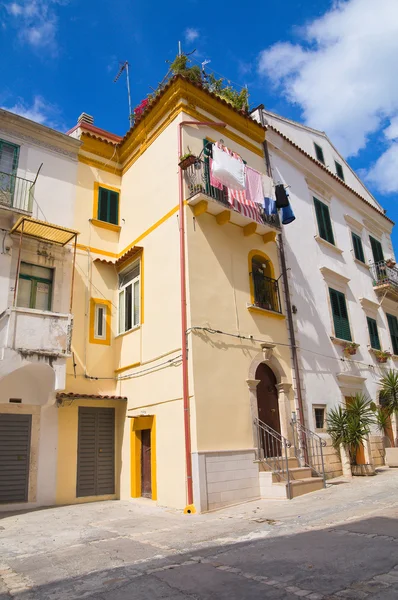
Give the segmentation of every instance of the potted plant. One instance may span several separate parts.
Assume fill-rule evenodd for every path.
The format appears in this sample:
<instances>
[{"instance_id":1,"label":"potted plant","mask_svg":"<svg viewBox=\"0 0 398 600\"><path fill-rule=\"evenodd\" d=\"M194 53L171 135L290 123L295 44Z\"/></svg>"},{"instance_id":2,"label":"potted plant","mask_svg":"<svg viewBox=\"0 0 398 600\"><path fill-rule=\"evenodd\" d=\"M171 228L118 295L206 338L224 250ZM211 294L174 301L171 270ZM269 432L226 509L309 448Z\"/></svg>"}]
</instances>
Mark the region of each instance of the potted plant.
<instances>
[{"instance_id":1,"label":"potted plant","mask_svg":"<svg viewBox=\"0 0 398 600\"><path fill-rule=\"evenodd\" d=\"M357 350L360 345L356 343L352 342L348 342L344 344L343 351L344 355L347 356L355 355L357 352Z\"/></svg>"},{"instance_id":2,"label":"potted plant","mask_svg":"<svg viewBox=\"0 0 398 600\"><path fill-rule=\"evenodd\" d=\"M389 358L391 358L392 354L389 352L381 350L373 349L373 354L375 355L377 362L382 363L386 363Z\"/></svg>"},{"instance_id":3,"label":"potted plant","mask_svg":"<svg viewBox=\"0 0 398 600\"><path fill-rule=\"evenodd\" d=\"M398 414L398 370L390 369L381 378L379 383L381 387L380 396L384 409L390 416L395 415L397 420ZM396 445L397 432L392 431L392 441L395 447L386 448L386 464L391 467L398 467L398 449Z\"/></svg>"},{"instance_id":4,"label":"potted plant","mask_svg":"<svg viewBox=\"0 0 398 600\"><path fill-rule=\"evenodd\" d=\"M197 161L197 158L190 150L188 146L188 151L183 155L180 158L179 165L182 170L186 170Z\"/></svg>"},{"instance_id":5,"label":"potted plant","mask_svg":"<svg viewBox=\"0 0 398 600\"><path fill-rule=\"evenodd\" d=\"M329 411L327 417L327 432L331 438L333 447L340 454L343 470L343 475L347 476L356 475L373 475L375 472L372 465L365 463L364 458L363 445L366 442L372 426L376 421L374 413L372 409L370 400L364 395L357 393L345 407L340 406Z\"/></svg>"},{"instance_id":6,"label":"potted plant","mask_svg":"<svg viewBox=\"0 0 398 600\"><path fill-rule=\"evenodd\" d=\"M394 268L396 264L395 260L393 258L390 258L386 259L386 266L390 268Z\"/></svg>"}]
</instances>

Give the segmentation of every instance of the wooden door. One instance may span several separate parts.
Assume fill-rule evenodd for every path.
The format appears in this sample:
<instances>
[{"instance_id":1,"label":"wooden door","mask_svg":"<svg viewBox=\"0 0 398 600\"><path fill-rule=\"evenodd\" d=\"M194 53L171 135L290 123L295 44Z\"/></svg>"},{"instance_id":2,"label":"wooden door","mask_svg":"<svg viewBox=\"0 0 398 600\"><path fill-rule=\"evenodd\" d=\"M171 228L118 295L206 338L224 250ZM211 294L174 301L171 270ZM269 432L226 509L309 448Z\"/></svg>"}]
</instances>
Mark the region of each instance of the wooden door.
<instances>
[{"instance_id":1,"label":"wooden door","mask_svg":"<svg viewBox=\"0 0 398 600\"><path fill-rule=\"evenodd\" d=\"M151 429L145 429L141 431L141 493L142 497L152 498L151 470Z\"/></svg>"},{"instance_id":2,"label":"wooden door","mask_svg":"<svg viewBox=\"0 0 398 600\"><path fill-rule=\"evenodd\" d=\"M270 368L262 362L257 369L255 378L260 381L257 387L257 393L258 415L259 420L263 422L274 430L279 433L281 432L279 411L278 394L276 387L276 377Z\"/></svg>"}]
</instances>

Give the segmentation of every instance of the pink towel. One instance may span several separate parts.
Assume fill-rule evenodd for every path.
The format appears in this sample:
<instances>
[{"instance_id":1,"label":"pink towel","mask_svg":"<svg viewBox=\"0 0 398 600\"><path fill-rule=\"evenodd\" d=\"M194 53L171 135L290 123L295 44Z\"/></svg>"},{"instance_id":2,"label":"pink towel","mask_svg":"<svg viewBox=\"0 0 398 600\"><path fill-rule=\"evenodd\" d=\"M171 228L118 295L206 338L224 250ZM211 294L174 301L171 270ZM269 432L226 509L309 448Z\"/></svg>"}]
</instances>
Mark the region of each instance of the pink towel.
<instances>
[{"instance_id":1,"label":"pink towel","mask_svg":"<svg viewBox=\"0 0 398 600\"><path fill-rule=\"evenodd\" d=\"M217 178L213 176L213 159L211 158L209 159L210 175L210 184L211 186L221 190L223 189L223 185Z\"/></svg>"},{"instance_id":2,"label":"pink towel","mask_svg":"<svg viewBox=\"0 0 398 600\"><path fill-rule=\"evenodd\" d=\"M254 202L262 206L264 201L263 189L262 182L262 177L260 173L247 165L246 170L246 196L247 200Z\"/></svg>"}]
</instances>

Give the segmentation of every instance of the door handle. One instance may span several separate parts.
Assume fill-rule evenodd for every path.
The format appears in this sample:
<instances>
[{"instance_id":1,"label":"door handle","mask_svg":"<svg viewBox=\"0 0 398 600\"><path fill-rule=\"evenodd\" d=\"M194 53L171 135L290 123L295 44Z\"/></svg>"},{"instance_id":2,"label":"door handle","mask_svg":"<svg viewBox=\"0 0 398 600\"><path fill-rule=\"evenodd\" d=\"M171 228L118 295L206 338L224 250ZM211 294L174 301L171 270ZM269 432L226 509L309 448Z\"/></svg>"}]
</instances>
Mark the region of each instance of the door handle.
<instances>
[{"instance_id":1,"label":"door handle","mask_svg":"<svg viewBox=\"0 0 398 600\"><path fill-rule=\"evenodd\" d=\"M99 453L102 453L102 448L100 448L99 451Z\"/></svg>"}]
</instances>

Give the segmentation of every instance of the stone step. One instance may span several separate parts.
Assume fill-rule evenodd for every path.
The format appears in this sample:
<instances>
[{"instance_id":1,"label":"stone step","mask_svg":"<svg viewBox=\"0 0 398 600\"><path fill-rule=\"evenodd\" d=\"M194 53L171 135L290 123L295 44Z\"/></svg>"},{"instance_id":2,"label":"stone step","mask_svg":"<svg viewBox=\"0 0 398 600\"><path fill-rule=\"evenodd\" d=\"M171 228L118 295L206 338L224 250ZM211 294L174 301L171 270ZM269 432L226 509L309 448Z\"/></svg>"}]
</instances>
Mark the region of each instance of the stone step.
<instances>
[{"instance_id":1,"label":"stone step","mask_svg":"<svg viewBox=\"0 0 398 600\"><path fill-rule=\"evenodd\" d=\"M292 499L302 495L323 489L323 477L312 477L306 479L291 481Z\"/></svg>"},{"instance_id":2,"label":"stone step","mask_svg":"<svg viewBox=\"0 0 398 600\"><path fill-rule=\"evenodd\" d=\"M312 478L312 472L311 468L307 467L289 467L290 480L303 480L308 478ZM283 483L283 478L279 477L278 473L274 473L272 478L275 483L282 481Z\"/></svg>"},{"instance_id":3,"label":"stone step","mask_svg":"<svg viewBox=\"0 0 398 600\"><path fill-rule=\"evenodd\" d=\"M263 471L259 473L260 491L261 498L270 499L288 499L288 487L286 481L275 482L273 473L269 471ZM291 480L291 492L292 498L315 491L318 491L323 488L323 479L320 477L312 477L308 476L304 478ZM297 469L296 473L301 470L302 469Z\"/></svg>"},{"instance_id":4,"label":"stone step","mask_svg":"<svg viewBox=\"0 0 398 600\"><path fill-rule=\"evenodd\" d=\"M288 460L289 469L295 468L299 468L299 464L297 458L293 457L289 457ZM269 467L267 463L266 463L262 460L258 460L254 462L257 462L259 466L259 471L270 471L272 467ZM282 459L278 459L281 461L282 463Z\"/></svg>"}]
</instances>

